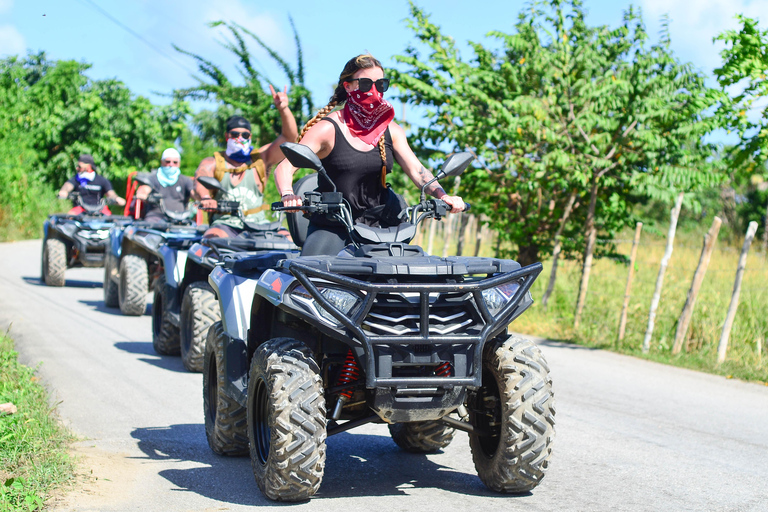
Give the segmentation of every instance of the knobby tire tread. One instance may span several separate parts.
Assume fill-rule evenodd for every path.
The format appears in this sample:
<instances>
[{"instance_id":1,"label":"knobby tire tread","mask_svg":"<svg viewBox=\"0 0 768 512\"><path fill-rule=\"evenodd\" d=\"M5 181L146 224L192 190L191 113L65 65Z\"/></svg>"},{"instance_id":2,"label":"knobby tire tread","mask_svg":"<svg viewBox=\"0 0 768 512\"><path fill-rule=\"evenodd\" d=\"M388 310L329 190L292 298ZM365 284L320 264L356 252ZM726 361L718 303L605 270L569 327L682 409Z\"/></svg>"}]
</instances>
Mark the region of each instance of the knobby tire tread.
<instances>
[{"instance_id":1,"label":"knobby tire tread","mask_svg":"<svg viewBox=\"0 0 768 512\"><path fill-rule=\"evenodd\" d=\"M45 284L49 286L60 287L65 286L65 272L67 267L66 246L63 241L53 238L46 239L44 250L44 260L43 264L44 276L43 276Z\"/></svg>"},{"instance_id":2,"label":"knobby tire tread","mask_svg":"<svg viewBox=\"0 0 768 512\"><path fill-rule=\"evenodd\" d=\"M211 326L220 319L220 309L213 290L208 283L201 281L190 284L185 291L181 308L180 346L182 361L186 369L191 372L202 372L207 334Z\"/></svg>"},{"instance_id":3,"label":"knobby tire tread","mask_svg":"<svg viewBox=\"0 0 768 512\"><path fill-rule=\"evenodd\" d=\"M118 287L119 291L119 306L122 313L129 316L138 316L143 315L146 309L146 299L149 283L148 271L147 264L144 258L138 255L128 254L122 257L120 264L119 283Z\"/></svg>"}]
</instances>

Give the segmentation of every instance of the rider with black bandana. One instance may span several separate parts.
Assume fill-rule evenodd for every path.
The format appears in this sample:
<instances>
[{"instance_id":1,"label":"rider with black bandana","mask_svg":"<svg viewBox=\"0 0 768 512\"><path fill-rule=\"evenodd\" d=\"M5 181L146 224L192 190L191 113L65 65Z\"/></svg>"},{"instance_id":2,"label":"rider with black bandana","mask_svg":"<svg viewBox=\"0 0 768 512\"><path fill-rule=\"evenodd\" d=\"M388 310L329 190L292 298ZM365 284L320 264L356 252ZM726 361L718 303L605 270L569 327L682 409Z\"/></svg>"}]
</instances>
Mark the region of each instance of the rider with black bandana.
<instances>
[{"instance_id":1,"label":"rider with black bandana","mask_svg":"<svg viewBox=\"0 0 768 512\"><path fill-rule=\"evenodd\" d=\"M371 55L364 53L347 62L339 78L338 84L329 102L302 130L300 142L313 150L318 156L327 172L351 207L353 220L375 226L396 224L396 212L391 211L393 193L386 187L386 174L392 170L393 160L397 162L419 189L434 177L419 161L409 145L403 128L393 121L395 108L382 97L389 85L380 62ZM302 249L302 255L336 255L351 241L345 227L314 215L310 220L308 234ZM291 185L295 168L285 159L275 170L275 180L284 206L300 206L303 198L294 195ZM427 193L446 202L454 213L462 212L465 206L460 196L449 196L436 181L427 188ZM320 179L318 188L320 192L332 190L326 180ZM343 103L343 109L332 112L336 107Z\"/></svg>"}]
</instances>

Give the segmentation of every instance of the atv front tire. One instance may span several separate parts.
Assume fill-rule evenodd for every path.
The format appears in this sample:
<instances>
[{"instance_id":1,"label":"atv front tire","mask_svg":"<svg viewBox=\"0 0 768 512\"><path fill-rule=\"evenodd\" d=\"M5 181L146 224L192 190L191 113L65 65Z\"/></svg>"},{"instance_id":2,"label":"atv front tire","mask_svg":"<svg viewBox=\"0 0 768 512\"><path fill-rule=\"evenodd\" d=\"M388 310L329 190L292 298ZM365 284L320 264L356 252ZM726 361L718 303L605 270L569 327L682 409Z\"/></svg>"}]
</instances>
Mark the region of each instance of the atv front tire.
<instances>
[{"instance_id":1,"label":"atv front tire","mask_svg":"<svg viewBox=\"0 0 768 512\"><path fill-rule=\"evenodd\" d=\"M223 359L223 355L226 349L226 335L221 322L217 320L207 332L204 356L203 373L205 431L208 443L212 451L220 455L233 456L244 456L249 454L247 427L247 409L243 407L226 393L225 386L227 377Z\"/></svg>"},{"instance_id":2,"label":"atv front tire","mask_svg":"<svg viewBox=\"0 0 768 512\"><path fill-rule=\"evenodd\" d=\"M323 477L326 453L326 407L319 366L306 345L299 341L288 338L276 338L262 344L255 353L251 364L248 388L248 431L252 467L258 485L264 495L270 499L282 501L299 501L309 499L318 489Z\"/></svg>"},{"instance_id":3,"label":"atv front tire","mask_svg":"<svg viewBox=\"0 0 768 512\"><path fill-rule=\"evenodd\" d=\"M179 330L171 321L170 314L167 308L166 285L166 280L164 274L156 280L153 300L152 311L153 347L159 355L178 355L180 351Z\"/></svg>"},{"instance_id":4,"label":"atv front tire","mask_svg":"<svg viewBox=\"0 0 768 512\"><path fill-rule=\"evenodd\" d=\"M469 434L470 446L477 473L485 485L495 491L507 493L521 493L529 491L538 485L544 477L549 465L555 433L554 428L554 396L548 366L539 348L531 341L511 335L506 341L489 341L485 347L483 357L483 386L476 392L471 394L468 401L470 421L475 429L491 435Z\"/></svg>"},{"instance_id":5,"label":"atv front tire","mask_svg":"<svg viewBox=\"0 0 768 512\"><path fill-rule=\"evenodd\" d=\"M445 424L440 421L419 421L417 422L397 423L389 425L390 434L395 443L404 450L414 453L435 453L449 445L453 439L454 429Z\"/></svg>"},{"instance_id":6,"label":"atv front tire","mask_svg":"<svg viewBox=\"0 0 768 512\"><path fill-rule=\"evenodd\" d=\"M103 287L104 301L106 307L114 308L119 306L119 296L117 280L118 276L117 270L114 266L114 257L108 253L105 257L105 270Z\"/></svg>"},{"instance_id":7,"label":"atv front tire","mask_svg":"<svg viewBox=\"0 0 768 512\"><path fill-rule=\"evenodd\" d=\"M139 255L129 254L123 256L120 264L118 286L118 290L119 306L122 313L129 316L138 316L143 315L146 309L146 298L148 290L148 271L147 264L144 258Z\"/></svg>"},{"instance_id":8,"label":"atv front tire","mask_svg":"<svg viewBox=\"0 0 768 512\"><path fill-rule=\"evenodd\" d=\"M212 288L208 283L201 281L190 284L185 291L181 307L180 336L180 346L182 361L186 369L192 372L202 372L207 332L211 325L220 319L219 306Z\"/></svg>"},{"instance_id":9,"label":"atv front tire","mask_svg":"<svg viewBox=\"0 0 768 512\"><path fill-rule=\"evenodd\" d=\"M50 238L46 240L43 253L43 279L46 285L50 286L61 287L65 285L65 273L67 264L66 257L66 244L62 241L54 238Z\"/></svg>"}]
</instances>

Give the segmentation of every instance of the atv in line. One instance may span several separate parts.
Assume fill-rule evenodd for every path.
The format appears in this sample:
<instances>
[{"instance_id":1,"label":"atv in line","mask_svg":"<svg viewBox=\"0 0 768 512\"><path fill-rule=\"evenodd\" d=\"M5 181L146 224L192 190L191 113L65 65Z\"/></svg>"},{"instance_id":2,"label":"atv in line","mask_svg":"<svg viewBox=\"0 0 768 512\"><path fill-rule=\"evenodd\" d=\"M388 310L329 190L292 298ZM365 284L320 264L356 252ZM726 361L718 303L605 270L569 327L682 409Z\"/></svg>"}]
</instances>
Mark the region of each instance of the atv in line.
<instances>
[{"instance_id":1,"label":"atv in line","mask_svg":"<svg viewBox=\"0 0 768 512\"><path fill-rule=\"evenodd\" d=\"M178 305L174 303L178 294L176 290L184 274L188 248L200 239L207 226L195 226L191 212L173 212L166 210L160 194L153 192L147 201L158 204L165 218L161 221L143 220L134 222L124 227L115 227L110 231L109 248L105 263L104 292L105 305L112 307L118 306L123 314L131 316L142 315L146 308L148 291L155 291L152 310L153 326L153 348L160 354L179 354L179 324ZM152 186L146 175L139 174L136 178L137 183Z\"/></svg>"},{"instance_id":2,"label":"atv in line","mask_svg":"<svg viewBox=\"0 0 768 512\"><path fill-rule=\"evenodd\" d=\"M246 221L237 201L219 201L216 213L237 215L243 222L245 230L240 236L233 238L205 238L191 246L187 254L184 276L176 291L180 298L173 303L180 303L180 353L184 365L190 372L202 372L206 336L210 326L220 318L219 309L214 292L208 283L208 276L213 268L233 254L246 252L260 254L266 251L298 251L298 247L286 237L279 233L280 221L264 224L254 224ZM226 193L216 179L211 177L201 177L197 180L212 191L221 191Z\"/></svg>"},{"instance_id":3,"label":"atv in line","mask_svg":"<svg viewBox=\"0 0 768 512\"><path fill-rule=\"evenodd\" d=\"M554 398L548 366L539 348L531 341L507 334L507 326L533 303L529 289L543 268L540 263L521 268L517 262L492 258L431 256L409 243L423 218L442 218L451 208L441 200L427 198L422 187L421 202L407 209L407 220L394 227L376 228L354 223L340 192L305 193L303 212L325 215L346 227L354 243L337 256L296 257L294 253L236 254L214 268L208 280L219 299L222 319L210 328L206 342L203 377L205 426L208 443L214 452L227 455L249 454L256 481L263 494L272 500L295 501L308 499L319 489L324 473L327 437L371 422L387 422L392 439L405 450L423 453L436 452L451 443L455 429L467 431L476 472L488 488L505 493L524 493L539 485L547 470L554 440ZM283 152L295 167L315 169L322 179L329 179L316 155L304 145L283 144ZM447 160L435 179L459 175L472 161L468 154L455 154Z\"/></svg>"},{"instance_id":4,"label":"atv in line","mask_svg":"<svg viewBox=\"0 0 768 512\"><path fill-rule=\"evenodd\" d=\"M95 205L85 204L78 192L71 192L68 199L75 201L85 212L78 214L51 214L42 226L44 232L41 271L42 280L49 286L65 286L65 269L76 267L100 267L104 265L110 227L127 222L128 218L120 216L110 216L102 213L106 203L103 199Z\"/></svg>"}]
</instances>

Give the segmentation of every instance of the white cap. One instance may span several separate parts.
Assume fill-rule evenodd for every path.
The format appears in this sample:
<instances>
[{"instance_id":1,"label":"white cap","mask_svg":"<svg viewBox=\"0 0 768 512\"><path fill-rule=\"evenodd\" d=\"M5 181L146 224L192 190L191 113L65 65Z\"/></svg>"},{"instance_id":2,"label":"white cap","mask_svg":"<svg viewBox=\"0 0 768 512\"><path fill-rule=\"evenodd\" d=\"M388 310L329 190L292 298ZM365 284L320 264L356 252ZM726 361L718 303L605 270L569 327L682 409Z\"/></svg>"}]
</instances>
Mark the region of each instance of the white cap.
<instances>
[{"instance_id":1,"label":"white cap","mask_svg":"<svg viewBox=\"0 0 768 512\"><path fill-rule=\"evenodd\" d=\"M165 149L161 156L161 160L169 158L176 158L180 160L180 155L178 151L174 148L169 148Z\"/></svg>"}]
</instances>

